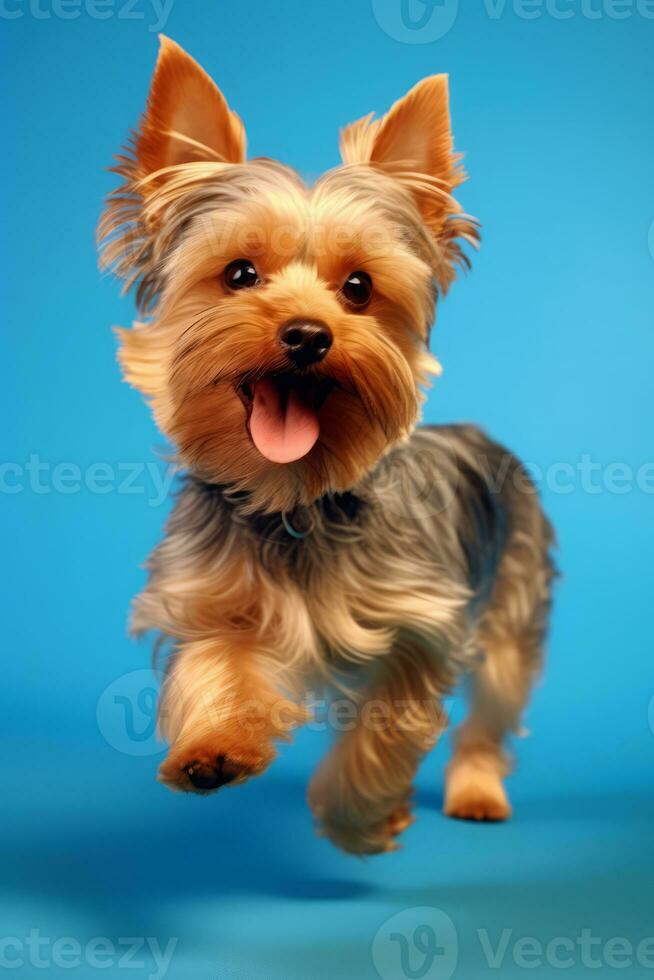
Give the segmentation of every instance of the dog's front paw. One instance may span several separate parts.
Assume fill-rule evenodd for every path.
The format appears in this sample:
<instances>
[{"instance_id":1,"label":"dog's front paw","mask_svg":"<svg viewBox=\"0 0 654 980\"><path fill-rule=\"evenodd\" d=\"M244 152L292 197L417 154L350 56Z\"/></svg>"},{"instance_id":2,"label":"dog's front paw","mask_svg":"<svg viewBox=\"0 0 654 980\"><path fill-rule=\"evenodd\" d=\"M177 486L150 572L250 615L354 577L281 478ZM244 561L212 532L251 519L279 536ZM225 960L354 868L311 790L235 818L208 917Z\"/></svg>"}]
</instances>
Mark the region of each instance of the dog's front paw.
<instances>
[{"instance_id":1,"label":"dog's front paw","mask_svg":"<svg viewBox=\"0 0 654 980\"><path fill-rule=\"evenodd\" d=\"M348 853L362 856L386 853L398 850L400 846L396 838L415 821L409 804L403 802L394 807L385 817L367 822L347 816L341 812L331 812L329 808L316 803L312 806L317 822L318 834L325 837L342 850Z\"/></svg>"},{"instance_id":2,"label":"dog's front paw","mask_svg":"<svg viewBox=\"0 0 654 980\"><path fill-rule=\"evenodd\" d=\"M274 757L275 753L271 746L225 746L218 736L214 741L198 745L185 745L173 748L160 767L158 776L159 780L171 788L177 790L207 794L227 785L235 785L260 774L266 769Z\"/></svg>"}]
</instances>

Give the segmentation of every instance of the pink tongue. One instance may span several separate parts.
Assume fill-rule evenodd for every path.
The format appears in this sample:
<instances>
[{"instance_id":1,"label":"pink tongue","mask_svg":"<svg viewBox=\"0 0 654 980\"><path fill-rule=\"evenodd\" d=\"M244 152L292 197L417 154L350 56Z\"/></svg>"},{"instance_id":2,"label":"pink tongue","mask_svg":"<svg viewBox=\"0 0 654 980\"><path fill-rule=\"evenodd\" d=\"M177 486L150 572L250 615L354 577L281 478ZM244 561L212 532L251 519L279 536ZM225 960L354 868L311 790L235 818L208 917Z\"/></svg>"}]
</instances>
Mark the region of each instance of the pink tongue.
<instances>
[{"instance_id":1,"label":"pink tongue","mask_svg":"<svg viewBox=\"0 0 654 980\"><path fill-rule=\"evenodd\" d=\"M295 390L289 389L287 401L283 404L279 388L271 378L265 378L255 384L252 410L250 420L250 433L255 446L262 455L272 462L287 463L300 459L309 452L319 437L319 422L315 411L303 402Z\"/></svg>"}]
</instances>

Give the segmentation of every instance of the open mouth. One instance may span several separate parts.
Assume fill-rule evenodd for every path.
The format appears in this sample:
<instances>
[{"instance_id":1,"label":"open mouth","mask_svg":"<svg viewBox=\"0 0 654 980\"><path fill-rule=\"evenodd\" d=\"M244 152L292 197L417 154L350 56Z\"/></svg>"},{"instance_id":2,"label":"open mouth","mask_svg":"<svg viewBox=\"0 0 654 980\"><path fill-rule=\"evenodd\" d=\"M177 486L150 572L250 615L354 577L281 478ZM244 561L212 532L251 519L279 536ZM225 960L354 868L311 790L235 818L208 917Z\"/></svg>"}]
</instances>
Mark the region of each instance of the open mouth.
<instances>
[{"instance_id":1,"label":"open mouth","mask_svg":"<svg viewBox=\"0 0 654 980\"><path fill-rule=\"evenodd\" d=\"M318 412L335 384L330 379L313 375L302 375L291 372L269 374L255 380L245 377L235 389L246 409L246 425L251 439L257 449L266 459L276 463L289 463L300 459L309 453L319 438L320 430Z\"/></svg>"}]
</instances>

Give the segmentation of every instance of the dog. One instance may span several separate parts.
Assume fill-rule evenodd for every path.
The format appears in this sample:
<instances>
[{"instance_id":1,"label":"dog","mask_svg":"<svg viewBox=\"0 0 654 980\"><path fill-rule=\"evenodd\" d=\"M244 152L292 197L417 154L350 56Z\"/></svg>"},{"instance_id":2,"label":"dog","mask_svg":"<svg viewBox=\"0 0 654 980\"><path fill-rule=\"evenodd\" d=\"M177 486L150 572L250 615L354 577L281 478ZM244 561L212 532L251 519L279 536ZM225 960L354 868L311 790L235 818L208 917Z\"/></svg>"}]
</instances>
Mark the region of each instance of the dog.
<instances>
[{"instance_id":1,"label":"dog","mask_svg":"<svg viewBox=\"0 0 654 980\"><path fill-rule=\"evenodd\" d=\"M159 728L170 747L158 777L171 788L204 794L262 773L276 756L276 744L311 717L304 694L322 684L345 696L351 717L310 785L308 799L320 832L348 853L369 854L391 851L411 820L412 785L417 766L447 725L442 699L461 678L469 689L469 715L453 734L453 756L447 768L443 812L454 817L498 822L512 812L503 783L510 767L504 739L516 729L541 663L551 597L553 533L523 464L473 426L417 427L428 378L440 370L427 345L437 304L478 240L478 227L451 195L465 176L451 137L447 75L434 75L418 83L379 120L368 115L341 132L342 164L308 187L292 168L267 158L247 160L244 126L210 77L182 48L164 36L141 123L114 168L124 181L109 197L99 228L101 263L135 288L141 320L119 334L123 375L149 402L158 426L175 448L186 474L163 539L149 560L149 581L133 608L134 632L156 631L171 647L159 708Z\"/></svg>"}]
</instances>

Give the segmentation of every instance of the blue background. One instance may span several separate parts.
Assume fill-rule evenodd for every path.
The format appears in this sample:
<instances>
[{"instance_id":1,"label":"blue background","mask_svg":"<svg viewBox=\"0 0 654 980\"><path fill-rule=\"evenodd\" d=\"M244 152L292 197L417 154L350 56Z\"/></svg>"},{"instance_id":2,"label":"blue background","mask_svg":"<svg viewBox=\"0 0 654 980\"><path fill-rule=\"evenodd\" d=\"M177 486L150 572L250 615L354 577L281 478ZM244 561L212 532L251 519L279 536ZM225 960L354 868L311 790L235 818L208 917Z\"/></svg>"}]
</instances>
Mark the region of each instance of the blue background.
<instances>
[{"instance_id":1,"label":"blue background","mask_svg":"<svg viewBox=\"0 0 654 980\"><path fill-rule=\"evenodd\" d=\"M115 183L104 170L140 115L156 55L156 17L148 0L139 0L129 18L122 0L101 20L79 9L7 0L0 19L5 237L2 281L5 351L2 366L2 506L4 645L0 716L3 731L0 937L73 937L83 945L94 936L178 938L168 978L219 980L374 978L373 938L388 918L401 910L433 905L449 916L459 937L457 979L497 975L484 959L477 930L487 929L495 946L503 929L513 930L501 977L523 976L510 950L519 937L577 937L584 926L603 940L654 936L652 586L654 479L637 486L637 470L652 460L652 303L654 182L652 114L654 21L627 4L618 20L600 0L558 3L572 17L519 17L511 0L492 17L483 3L463 3L449 32L429 44L398 41L400 0L363 0L176 1L164 28L213 74L247 125L251 154L280 157L311 178L337 163L337 128L371 110L382 111L426 73L450 72L455 137L472 178L460 194L464 207L483 221L483 245L470 277L457 283L442 307L433 344L446 369L425 410L428 421L476 420L544 472L543 498L559 532L561 570L546 675L528 713L532 737L516 746L520 766L510 783L516 818L502 827L449 822L440 815L444 742L420 770L417 820L399 853L362 862L315 838L302 796L310 770L324 748L326 736L304 731L263 779L208 800L170 794L153 780L160 755L130 737L105 690L131 698L137 730L147 730L151 701L139 691L151 652L126 638L126 610L144 580L139 566L160 535L167 510L144 475L130 494L115 481L104 494L75 489L75 474L57 491L53 466L151 462L160 440L138 396L120 382L110 325L130 323L133 309L112 281L97 275L93 236L101 198ZM387 980L405 977L390 965L394 946L382 936L375 946ZM116 960L106 970L50 968L55 975L124 975ZM616 493L614 463L628 464L634 477ZM37 483L24 468L33 453L48 466ZM43 975L24 948L21 976ZM593 973L576 952L569 978ZM584 458L595 466L590 487L578 469ZM535 977L560 974L547 963L528 972ZM634 963L622 973L642 977L651 971ZM131 976L155 972L150 958ZM428 977L446 977L437 960Z\"/></svg>"}]
</instances>

